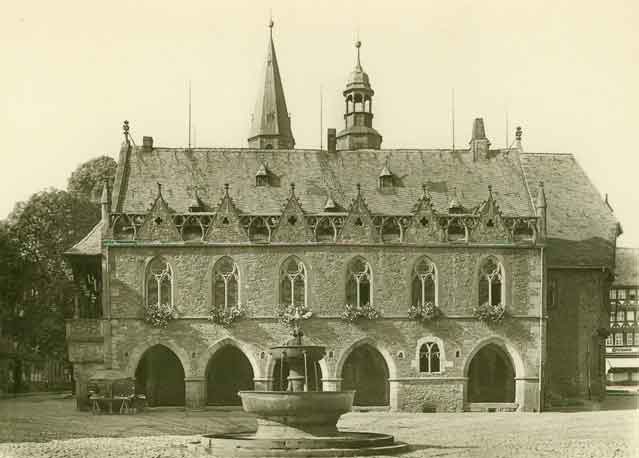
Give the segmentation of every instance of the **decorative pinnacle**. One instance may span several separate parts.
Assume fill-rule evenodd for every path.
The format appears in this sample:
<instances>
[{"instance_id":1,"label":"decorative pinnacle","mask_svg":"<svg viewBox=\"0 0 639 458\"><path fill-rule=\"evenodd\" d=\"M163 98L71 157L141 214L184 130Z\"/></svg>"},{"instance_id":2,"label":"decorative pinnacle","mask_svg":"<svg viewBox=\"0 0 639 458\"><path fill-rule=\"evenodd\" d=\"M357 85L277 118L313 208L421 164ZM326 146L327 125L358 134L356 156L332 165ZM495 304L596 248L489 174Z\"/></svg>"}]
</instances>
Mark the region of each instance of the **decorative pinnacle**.
<instances>
[{"instance_id":1,"label":"decorative pinnacle","mask_svg":"<svg viewBox=\"0 0 639 458\"><path fill-rule=\"evenodd\" d=\"M158 195L161 195L162 193L162 186L160 182L155 183L157 184L158 191Z\"/></svg>"},{"instance_id":2,"label":"decorative pinnacle","mask_svg":"<svg viewBox=\"0 0 639 458\"><path fill-rule=\"evenodd\" d=\"M294 196L295 194L295 183L292 182L290 185L290 192L291 196Z\"/></svg>"},{"instance_id":3,"label":"decorative pinnacle","mask_svg":"<svg viewBox=\"0 0 639 458\"><path fill-rule=\"evenodd\" d=\"M356 184L357 193L358 197L361 193L361 184L359 183Z\"/></svg>"},{"instance_id":4,"label":"decorative pinnacle","mask_svg":"<svg viewBox=\"0 0 639 458\"><path fill-rule=\"evenodd\" d=\"M516 139L517 141L521 141L522 137L522 133L523 133L521 126L517 126L516 131Z\"/></svg>"},{"instance_id":5,"label":"decorative pinnacle","mask_svg":"<svg viewBox=\"0 0 639 458\"><path fill-rule=\"evenodd\" d=\"M123 128L123 134L125 138L125 140L128 140L129 125L129 121L127 120L126 119L123 123L122 130Z\"/></svg>"},{"instance_id":6,"label":"decorative pinnacle","mask_svg":"<svg viewBox=\"0 0 639 458\"><path fill-rule=\"evenodd\" d=\"M228 196L229 192L229 185L230 184L226 183L224 185L224 190L225 196Z\"/></svg>"},{"instance_id":7,"label":"decorative pinnacle","mask_svg":"<svg viewBox=\"0 0 639 458\"><path fill-rule=\"evenodd\" d=\"M492 185L489 184L488 186L489 196L491 199L492 197Z\"/></svg>"}]
</instances>

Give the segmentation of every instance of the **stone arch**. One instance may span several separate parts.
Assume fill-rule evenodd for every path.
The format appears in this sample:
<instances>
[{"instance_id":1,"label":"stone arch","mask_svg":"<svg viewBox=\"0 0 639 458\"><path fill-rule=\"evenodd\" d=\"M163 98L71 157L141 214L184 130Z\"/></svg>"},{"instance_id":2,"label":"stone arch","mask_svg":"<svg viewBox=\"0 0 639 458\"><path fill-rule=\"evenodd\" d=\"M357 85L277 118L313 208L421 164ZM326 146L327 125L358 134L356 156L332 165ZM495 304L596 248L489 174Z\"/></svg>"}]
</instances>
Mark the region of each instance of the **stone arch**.
<instances>
[{"instance_id":1,"label":"stone arch","mask_svg":"<svg viewBox=\"0 0 639 458\"><path fill-rule=\"evenodd\" d=\"M353 389L354 387L349 386L345 376L344 370L350 357L361 351L369 350L375 352L383 362L385 367L364 367L367 376L371 370L378 373L382 369L386 374L379 374L375 377L370 377L371 383L367 389L359 389L354 402L364 405L378 405L379 398L383 395L382 405L396 406L396 392L392 390L390 381L396 378L397 372L392 356L388 350L380 346L372 339L367 337L359 340L350 345L341 355L335 367L336 376L342 379L342 389ZM379 378L380 375L385 378L382 388ZM367 358L365 362L374 363L371 358ZM358 367L355 365L355 374L358 374ZM379 393L383 388L384 394ZM370 356L376 356L373 352ZM356 380L360 376L355 376Z\"/></svg>"},{"instance_id":2,"label":"stone arch","mask_svg":"<svg viewBox=\"0 0 639 458\"><path fill-rule=\"evenodd\" d=\"M518 381L526 379L525 366L520 354L508 340L500 337L489 337L479 341L470 353L466 357L463 366L463 374L468 381L465 391L465 402L470 402L470 397L468 390L468 386L471 382L471 378L470 369L474 359L483 350L488 349L492 347L498 349L506 359L506 362L510 363L513 373L512 385L514 402L521 406L525 406L525 391L517 388Z\"/></svg>"},{"instance_id":3,"label":"stone arch","mask_svg":"<svg viewBox=\"0 0 639 458\"><path fill-rule=\"evenodd\" d=\"M135 393L145 393L148 404L152 406L181 406L185 404L186 388L186 374L184 366L177 355L166 345L160 343L149 347L141 355L134 371L135 385Z\"/></svg>"},{"instance_id":4,"label":"stone arch","mask_svg":"<svg viewBox=\"0 0 639 458\"><path fill-rule=\"evenodd\" d=\"M170 339L166 338L155 337L137 345L133 349L129 354L128 363L124 371L128 377L135 378L135 372L140 361L147 350L157 345L161 345L172 351L176 356L182 365L186 377L192 376L192 368L190 362L191 360L185 350Z\"/></svg>"},{"instance_id":5,"label":"stone arch","mask_svg":"<svg viewBox=\"0 0 639 458\"><path fill-rule=\"evenodd\" d=\"M220 347L211 355L205 368L205 376L207 404L212 405L241 405L241 400L237 393L243 390L254 390L255 386L255 373L252 365L247 355L237 345L227 344Z\"/></svg>"},{"instance_id":6,"label":"stone arch","mask_svg":"<svg viewBox=\"0 0 639 458\"><path fill-rule=\"evenodd\" d=\"M200 354L197 359L195 372L198 372L193 376L201 377L205 377L208 363L217 351L228 345L234 346L240 350L248 360L253 370L254 378L259 378L263 376L260 365L254 353L254 348L245 343L230 337L225 337L208 346L206 350Z\"/></svg>"}]
</instances>

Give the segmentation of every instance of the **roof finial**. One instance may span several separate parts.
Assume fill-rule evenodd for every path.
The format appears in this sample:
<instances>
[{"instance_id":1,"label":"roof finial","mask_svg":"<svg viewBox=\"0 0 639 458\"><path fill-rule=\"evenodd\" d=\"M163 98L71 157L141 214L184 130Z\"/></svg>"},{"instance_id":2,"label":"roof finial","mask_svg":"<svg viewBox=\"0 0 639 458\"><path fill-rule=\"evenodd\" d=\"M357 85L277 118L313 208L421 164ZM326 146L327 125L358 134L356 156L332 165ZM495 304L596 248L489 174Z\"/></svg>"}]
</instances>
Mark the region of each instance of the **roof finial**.
<instances>
[{"instance_id":1,"label":"roof finial","mask_svg":"<svg viewBox=\"0 0 639 458\"><path fill-rule=\"evenodd\" d=\"M228 196L229 194L229 185L230 184L226 183L224 185L224 192L225 196Z\"/></svg>"},{"instance_id":2,"label":"roof finial","mask_svg":"<svg viewBox=\"0 0 639 458\"><path fill-rule=\"evenodd\" d=\"M126 119L123 123L122 130L123 128L123 134L126 142L127 139L128 140L129 125L129 121L127 120Z\"/></svg>"},{"instance_id":3,"label":"roof finial","mask_svg":"<svg viewBox=\"0 0 639 458\"><path fill-rule=\"evenodd\" d=\"M517 126L516 131L516 139L517 141L521 141L522 137L522 132L523 134L522 128L521 126Z\"/></svg>"},{"instance_id":4,"label":"roof finial","mask_svg":"<svg viewBox=\"0 0 639 458\"><path fill-rule=\"evenodd\" d=\"M357 39L355 43L355 46L357 50L357 65L355 65L359 68L361 68L360 57L360 48L362 43L361 42L359 39L359 32L358 35Z\"/></svg>"},{"instance_id":5,"label":"roof finial","mask_svg":"<svg viewBox=\"0 0 639 458\"><path fill-rule=\"evenodd\" d=\"M356 185L357 192L357 196L360 196L361 194L361 185L362 184L358 183Z\"/></svg>"},{"instance_id":6,"label":"roof finial","mask_svg":"<svg viewBox=\"0 0 639 458\"><path fill-rule=\"evenodd\" d=\"M270 9L269 12L270 19L269 20L268 26L270 30L270 33L272 39L272 32L274 25L273 17L272 13L272 9Z\"/></svg>"},{"instance_id":7,"label":"roof finial","mask_svg":"<svg viewBox=\"0 0 639 458\"><path fill-rule=\"evenodd\" d=\"M157 182L158 194L160 197L162 194L162 186L160 182Z\"/></svg>"},{"instance_id":8,"label":"roof finial","mask_svg":"<svg viewBox=\"0 0 639 458\"><path fill-rule=\"evenodd\" d=\"M291 196L294 196L295 194L295 184L296 183L292 182L290 184L290 192Z\"/></svg>"},{"instance_id":9,"label":"roof finial","mask_svg":"<svg viewBox=\"0 0 639 458\"><path fill-rule=\"evenodd\" d=\"M489 195L489 199L492 199L493 195L492 197L492 185L489 184L488 187Z\"/></svg>"}]
</instances>

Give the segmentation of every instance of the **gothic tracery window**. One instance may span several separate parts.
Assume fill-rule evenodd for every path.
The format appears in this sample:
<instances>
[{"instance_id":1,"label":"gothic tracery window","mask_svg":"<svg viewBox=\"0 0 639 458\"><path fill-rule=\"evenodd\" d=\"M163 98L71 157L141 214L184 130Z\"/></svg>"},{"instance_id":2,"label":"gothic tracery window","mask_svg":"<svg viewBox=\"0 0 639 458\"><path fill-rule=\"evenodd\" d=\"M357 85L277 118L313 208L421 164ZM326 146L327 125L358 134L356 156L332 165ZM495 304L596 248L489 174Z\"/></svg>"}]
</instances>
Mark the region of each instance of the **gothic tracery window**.
<instances>
[{"instance_id":1,"label":"gothic tracery window","mask_svg":"<svg viewBox=\"0 0 639 458\"><path fill-rule=\"evenodd\" d=\"M346 290L346 297L347 303L359 307L366 305L372 305L372 270L370 264L361 258L356 258L349 263Z\"/></svg>"},{"instance_id":2,"label":"gothic tracery window","mask_svg":"<svg viewBox=\"0 0 639 458\"><path fill-rule=\"evenodd\" d=\"M306 306L306 269L303 263L297 257L289 257L282 265L280 276L280 304L285 305L302 306Z\"/></svg>"},{"instance_id":3,"label":"gothic tracery window","mask_svg":"<svg viewBox=\"0 0 639 458\"><path fill-rule=\"evenodd\" d=\"M173 296L172 291L173 273L170 264L162 258L154 258L148 265L146 277L146 301L147 305L173 305Z\"/></svg>"},{"instance_id":4,"label":"gothic tracery window","mask_svg":"<svg viewBox=\"0 0 639 458\"><path fill-rule=\"evenodd\" d=\"M224 257L216 262L213 272L213 300L215 308L220 309L225 309L231 307L239 306L239 270L237 265L230 257Z\"/></svg>"},{"instance_id":5,"label":"gothic tracery window","mask_svg":"<svg viewBox=\"0 0 639 458\"><path fill-rule=\"evenodd\" d=\"M427 342L420 347L419 354L419 368L420 372L433 373L440 372L440 352L438 344L433 342Z\"/></svg>"},{"instance_id":6,"label":"gothic tracery window","mask_svg":"<svg viewBox=\"0 0 639 458\"><path fill-rule=\"evenodd\" d=\"M412 277L412 305L424 306L429 303L436 306L437 305L436 292L436 288L437 276L435 266L429 259L424 257L417 262L413 270Z\"/></svg>"},{"instance_id":7,"label":"gothic tracery window","mask_svg":"<svg viewBox=\"0 0 639 458\"><path fill-rule=\"evenodd\" d=\"M502 265L493 258L489 258L485 260L480 269L479 280L479 305L485 304L492 305L504 304L504 273Z\"/></svg>"}]
</instances>

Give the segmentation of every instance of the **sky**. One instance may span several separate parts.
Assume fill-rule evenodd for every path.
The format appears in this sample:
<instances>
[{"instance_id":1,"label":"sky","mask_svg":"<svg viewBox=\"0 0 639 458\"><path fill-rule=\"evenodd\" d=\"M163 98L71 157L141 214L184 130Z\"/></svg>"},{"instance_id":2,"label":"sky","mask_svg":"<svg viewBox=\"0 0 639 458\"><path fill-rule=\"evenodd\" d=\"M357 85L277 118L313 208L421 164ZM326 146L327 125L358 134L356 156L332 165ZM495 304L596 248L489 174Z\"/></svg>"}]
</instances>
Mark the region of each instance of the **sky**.
<instances>
[{"instance_id":1,"label":"sky","mask_svg":"<svg viewBox=\"0 0 639 458\"><path fill-rule=\"evenodd\" d=\"M244 147L266 54L270 9L275 23L274 39L297 148L318 148L320 141L320 86L323 94L323 127L342 128L344 107L342 91L355 62L354 40L360 34L362 63L374 89L374 126L383 136L383 148L444 148L452 146L451 93L455 91L455 144L467 146L474 117L483 117L493 147L500 148L513 139L516 125L522 125L525 152L573 153L602 196L606 194L624 231L617 244L639 247L639 151L636 146L639 105L639 2L620 0L596 1L592 0L378 1L187 1L25 1L4 3L0 19L0 139L3 149L0 164L0 218L6 217L16 203L48 187L65 188L71 172L81 163L104 154L117 158L123 120L130 120L132 138L140 145L143 134L153 136L157 146L185 146L187 142L187 81L192 85L193 143L199 147Z\"/></svg>"}]
</instances>

